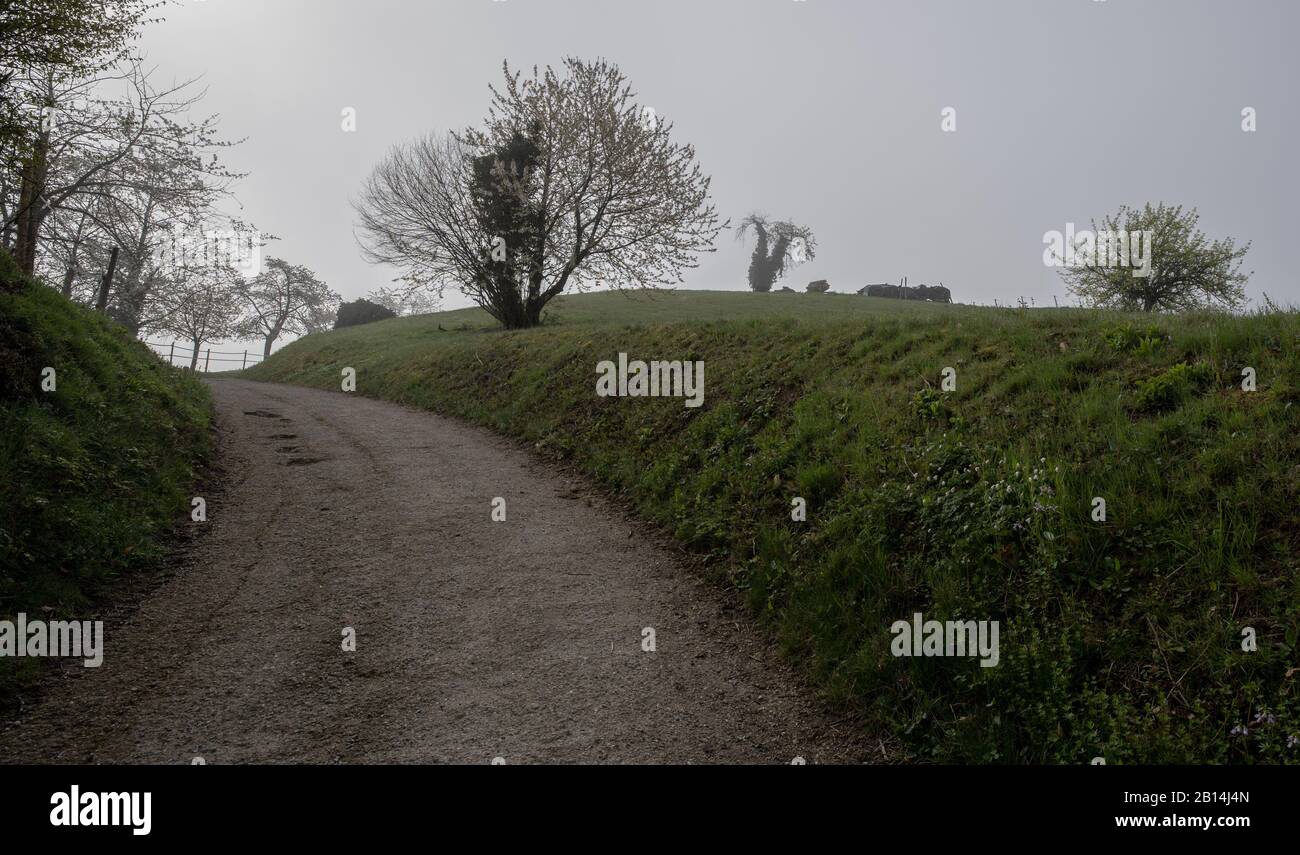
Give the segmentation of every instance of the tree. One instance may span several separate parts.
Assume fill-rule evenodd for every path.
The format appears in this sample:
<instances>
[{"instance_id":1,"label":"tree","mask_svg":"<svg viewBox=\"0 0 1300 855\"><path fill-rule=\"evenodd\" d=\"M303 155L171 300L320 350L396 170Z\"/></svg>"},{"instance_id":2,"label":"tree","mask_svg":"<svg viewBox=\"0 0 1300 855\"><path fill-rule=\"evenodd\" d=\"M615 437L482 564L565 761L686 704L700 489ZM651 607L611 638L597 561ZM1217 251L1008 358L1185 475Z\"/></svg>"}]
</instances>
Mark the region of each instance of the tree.
<instances>
[{"instance_id":1,"label":"tree","mask_svg":"<svg viewBox=\"0 0 1300 855\"><path fill-rule=\"evenodd\" d=\"M339 297L318 280L312 270L300 265L292 265L278 258L269 258L263 272L240 287L240 299L250 313L240 326L239 333L264 337L264 357L269 356L274 342L285 332L299 335L328 329L334 317Z\"/></svg>"},{"instance_id":2,"label":"tree","mask_svg":"<svg viewBox=\"0 0 1300 855\"><path fill-rule=\"evenodd\" d=\"M366 299L388 309L398 316L426 314L437 310L437 299L420 287L412 288L408 286L400 288L378 288L366 295Z\"/></svg>"},{"instance_id":3,"label":"tree","mask_svg":"<svg viewBox=\"0 0 1300 855\"><path fill-rule=\"evenodd\" d=\"M534 240L545 229L543 203L535 198L540 151L536 141L541 132L535 123L527 134L516 129L507 140L496 145L495 149L474 157L470 179L470 197L481 233L492 236L492 245L484 249L482 262L485 272L480 289L483 303L497 308L497 315L506 327L522 327L534 325L538 319L529 319L528 299L520 285L521 273L526 268L530 257L528 251Z\"/></svg>"},{"instance_id":4,"label":"tree","mask_svg":"<svg viewBox=\"0 0 1300 855\"><path fill-rule=\"evenodd\" d=\"M173 304L165 314L165 319L155 327L161 331L180 336L191 343L191 370L196 368L201 344L218 341L235 336L241 312L239 286L242 280L238 272L232 268L214 265L190 271L182 287L170 292L168 296Z\"/></svg>"},{"instance_id":5,"label":"tree","mask_svg":"<svg viewBox=\"0 0 1300 855\"><path fill-rule=\"evenodd\" d=\"M55 67L72 74L85 73L124 56L129 43L137 36L140 25L149 21L147 14L163 4L146 0L6 0L0 7L0 68L11 70L39 65Z\"/></svg>"},{"instance_id":6,"label":"tree","mask_svg":"<svg viewBox=\"0 0 1300 855\"><path fill-rule=\"evenodd\" d=\"M397 317L397 313L393 310L362 298L354 301L342 303L338 308L334 328L338 329L350 326L356 326Z\"/></svg>"},{"instance_id":7,"label":"tree","mask_svg":"<svg viewBox=\"0 0 1300 855\"><path fill-rule=\"evenodd\" d=\"M216 151L236 144L216 138L215 116L194 123L187 116L202 94L191 91L192 80L160 90L153 88L148 71L134 63L96 77L71 81L51 76L22 78L14 85L25 101L50 112L17 166L19 177L11 182L17 194L12 204L4 200L4 229L15 227L14 256L26 273L35 272L42 229L48 216L66 208L75 216L85 215L104 232L122 226L115 238L123 250L127 285L139 287L159 229L184 219L192 223L208 214L215 201L229 195L228 186L243 175L227 170L217 159ZM114 86L125 87L127 95L109 99L103 91Z\"/></svg>"},{"instance_id":8,"label":"tree","mask_svg":"<svg viewBox=\"0 0 1300 855\"><path fill-rule=\"evenodd\" d=\"M142 24L160 19L149 19L148 14L163 4L152 0L4 0L0 5L0 144L26 136L34 124L40 124L40 117L22 113L20 103L11 97L8 85L15 75L39 70L38 76L48 75L59 78L83 76L102 69L116 61L127 58L130 45L137 36Z\"/></svg>"},{"instance_id":9,"label":"tree","mask_svg":"<svg viewBox=\"0 0 1300 855\"><path fill-rule=\"evenodd\" d=\"M697 266L698 253L713 251L713 241L723 228L709 199L709 180L696 163L693 147L672 142L670 125L639 106L618 67L602 61L565 60L561 74L550 68L525 80L505 67L505 87L492 90L492 105L483 127L441 137L433 135L394 149L369 177L356 205L366 258L399 267L405 282L427 286L440 295L448 286L466 294L508 329L538 324L545 304L569 287L579 290L603 283L618 288L653 287L682 281L682 271Z\"/></svg>"},{"instance_id":10,"label":"tree","mask_svg":"<svg viewBox=\"0 0 1300 855\"><path fill-rule=\"evenodd\" d=\"M780 278L793 267L815 257L816 241L811 229L786 221L769 221L764 215L752 213L741 221L737 236L737 240L743 240L751 228L755 234L756 242L748 273L749 285L754 292L769 292Z\"/></svg>"},{"instance_id":11,"label":"tree","mask_svg":"<svg viewBox=\"0 0 1300 855\"><path fill-rule=\"evenodd\" d=\"M1232 237L1212 242L1197 228L1199 215L1195 208L1185 212L1181 206L1147 204L1140 210L1124 206L1114 215L1092 223L1093 235L1077 240L1074 248L1080 263L1064 266L1059 272L1068 289L1088 305L1132 311L1182 311L1204 308L1238 309L1245 301L1244 287L1251 274L1240 271L1251 243L1238 247ZM1145 255L1140 266L1136 259L1144 243ZM1126 245L1131 252L1126 257L1122 250Z\"/></svg>"}]
</instances>

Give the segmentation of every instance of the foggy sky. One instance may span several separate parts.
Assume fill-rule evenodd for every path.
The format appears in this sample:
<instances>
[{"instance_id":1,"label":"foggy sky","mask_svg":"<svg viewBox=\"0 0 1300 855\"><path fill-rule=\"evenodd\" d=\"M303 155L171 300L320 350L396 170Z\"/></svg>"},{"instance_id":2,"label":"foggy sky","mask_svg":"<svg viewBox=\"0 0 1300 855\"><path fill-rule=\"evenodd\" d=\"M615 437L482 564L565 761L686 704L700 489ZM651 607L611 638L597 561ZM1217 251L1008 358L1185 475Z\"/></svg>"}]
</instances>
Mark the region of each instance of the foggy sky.
<instances>
[{"instance_id":1,"label":"foggy sky","mask_svg":"<svg viewBox=\"0 0 1300 855\"><path fill-rule=\"evenodd\" d=\"M433 130L461 129L482 119L504 58L513 66L558 65L563 56L603 57L619 64L644 104L675 124L675 138L694 144L720 213L734 222L754 210L808 224L819 237L819 254L781 282L797 289L823 277L839 292L876 282L946 283L958 302L1067 301L1056 271L1042 265L1043 233L1152 200L1199 207L1207 235L1254 241L1244 269L1255 271L1246 293L1300 304L1294 261L1297 185L1296 47L1300 2L1279 0L620 0L186 0L145 31L141 44L162 80L204 75L206 111L220 113L225 136L249 138L225 159L251 174L236 190L248 221L282 238L265 251L308 266L348 300L389 283L395 273L360 259L350 204L364 177L390 146ZM686 288L745 289L749 251L728 231L687 280ZM941 110L957 110L957 132L941 132ZM1258 131L1241 131L1244 107L1257 110ZM344 107L356 109L357 131L340 129ZM455 296L444 307L467 305Z\"/></svg>"}]
</instances>

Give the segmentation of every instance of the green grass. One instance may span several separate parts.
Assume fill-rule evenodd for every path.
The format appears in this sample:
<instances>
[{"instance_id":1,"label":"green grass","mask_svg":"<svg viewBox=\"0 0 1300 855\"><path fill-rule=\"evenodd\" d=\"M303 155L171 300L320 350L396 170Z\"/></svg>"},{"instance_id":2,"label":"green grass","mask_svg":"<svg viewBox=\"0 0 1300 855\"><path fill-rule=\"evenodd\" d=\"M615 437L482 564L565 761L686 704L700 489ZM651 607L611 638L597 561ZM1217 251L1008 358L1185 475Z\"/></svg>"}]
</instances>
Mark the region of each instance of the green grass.
<instances>
[{"instance_id":1,"label":"green grass","mask_svg":"<svg viewBox=\"0 0 1300 855\"><path fill-rule=\"evenodd\" d=\"M1135 317L1073 309L1021 310L918 304L853 296L682 292L633 301L614 293L564 299L548 326L524 332L494 332L481 312L463 311L389 321L303 338L245 374L255 378L338 389L343 366L357 369L358 393L428 408L482 423L576 464L692 549L704 554L835 705L858 714L863 729L896 733L917 759L964 762L1275 762L1300 762L1297 661L1300 461L1300 319L1296 315ZM622 351L643 359L697 359L706 362L705 406L688 410L679 399L597 398L596 363ZM972 659L893 657L889 626L920 611L929 619L1000 620L1001 665L983 669ZM1241 369L1256 368L1258 392L1241 391ZM809 502L806 523L789 518L796 495ZM956 368L957 390L941 391L941 371ZM1106 522L1091 519L1094 496L1106 500ZM1246 626L1257 633L1258 651L1241 650Z\"/></svg>"},{"instance_id":2,"label":"green grass","mask_svg":"<svg viewBox=\"0 0 1300 855\"><path fill-rule=\"evenodd\" d=\"M924 302L860 297L848 294L753 293L749 292L685 290L646 290L631 292L602 292L558 297L547 306L544 322L563 326L607 326L617 324L656 324L703 320L738 320L791 319L803 321L828 321L861 318L933 316L971 309L963 306L944 306ZM494 330L498 325L487 313L476 307L389 321L387 329L391 334L415 333L441 324L447 330Z\"/></svg>"},{"instance_id":3,"label":"green grass","mask_svg":"<svg viewBox=\"0 0 1300 855\"><path fill-rule=\"evenodd\" d=\"M205 389L193 378L164 364L120 327L68 301L52 289L21 277L8 254L0 251L0 619L25 611L39 617L85 617L123 577L157 569L173 526L188 513L196 469L207 453L210 401ZM0 657L0 708L11 702L15 690L35 678L36 660ZM55 390L42 391L42 371L54 368Z\"/></svg>"}]
</instances>

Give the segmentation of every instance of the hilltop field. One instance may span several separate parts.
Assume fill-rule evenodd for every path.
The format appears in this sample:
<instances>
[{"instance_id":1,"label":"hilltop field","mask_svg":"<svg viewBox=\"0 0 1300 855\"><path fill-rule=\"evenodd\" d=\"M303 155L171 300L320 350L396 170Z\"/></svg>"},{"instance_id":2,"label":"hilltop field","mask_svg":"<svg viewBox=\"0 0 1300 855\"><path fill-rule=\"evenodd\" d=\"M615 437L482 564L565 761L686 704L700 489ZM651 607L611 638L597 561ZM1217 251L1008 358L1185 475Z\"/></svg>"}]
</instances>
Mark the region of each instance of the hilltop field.
<instances>
[{"instance_id":1,"label":"hilltop field","mask_svg":"<svg viewBox=\"0 0 1300 855\"><path fill-rule=\"evenodd\" d=\"M542 328L499 332L483 312L464 310L394 320L303 337L242 376L339 390L343 368L356 369L356 393L421 407L487 425L579 468L708 561L719 582L738 589L760 622L836 708L871 732L891 732L922 762L1298 762L1299 756L1300 531L1295 510L1300 492L1300 319L1296 314L1139 316L1075 309L1017 310L904 302L853 296L679 291L628 295L607 293L559 298ZM614 398L595 395L596 365L623 352L631 359L704 361L704 406L687 408L681 398ZM892 654L890 626L919 612L928 620L998 620L1001 652L995 668L968 657L899 657ZM794 499L806 500L806 521L791 519ZM955 369L955 391L940 388L945 368ZM1245 369L1253 369L1255 392L1242 389Z\"/></svg>"}]
</instances>

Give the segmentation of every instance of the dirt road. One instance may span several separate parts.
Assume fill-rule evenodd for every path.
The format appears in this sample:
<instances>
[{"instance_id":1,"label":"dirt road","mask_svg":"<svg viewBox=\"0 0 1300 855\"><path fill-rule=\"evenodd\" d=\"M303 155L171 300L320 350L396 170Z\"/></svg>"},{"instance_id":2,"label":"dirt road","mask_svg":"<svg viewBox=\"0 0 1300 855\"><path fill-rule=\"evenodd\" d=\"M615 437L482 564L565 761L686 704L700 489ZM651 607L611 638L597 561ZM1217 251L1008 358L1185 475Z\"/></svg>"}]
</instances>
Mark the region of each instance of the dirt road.
<instances>
[{"instance_id":1,"label":"dirt road","mask_svg":"<svg viewBox=\"0 0 1300 855\"><path fill-rule=\"evenodd\" d=\"M99 669L71 668L20 723L0 734L0 762L190 763L293 762L637 762L849 762L880 758L879 748L864 749L851 724L832 724L719 594L594 492L487 431L414 410L350 395L223 379L210 384L217 403L225 482L207 501L207 520L182 568L122 619L105 624L105 661ZM506 522L491 520L495 497L505 499ZM343 651L344 628L355 630L356 652ZM653 628L655 652L643 651L644 629Z\"/></svg>"}]
</instances>

